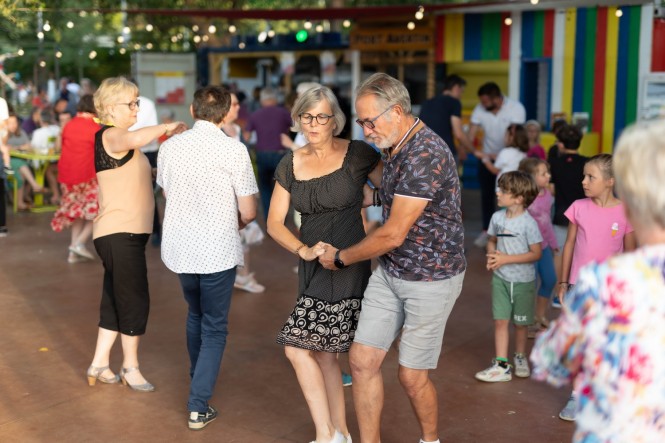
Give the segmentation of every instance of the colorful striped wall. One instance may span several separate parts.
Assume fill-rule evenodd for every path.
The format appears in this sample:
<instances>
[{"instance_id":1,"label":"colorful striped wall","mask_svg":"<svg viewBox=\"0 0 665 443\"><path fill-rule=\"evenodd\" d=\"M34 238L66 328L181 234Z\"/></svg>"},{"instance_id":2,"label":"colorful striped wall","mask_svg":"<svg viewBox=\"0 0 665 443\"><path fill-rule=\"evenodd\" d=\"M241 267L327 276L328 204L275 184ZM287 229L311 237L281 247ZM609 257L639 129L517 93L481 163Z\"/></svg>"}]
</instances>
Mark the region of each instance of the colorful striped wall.
<instances>
[{"instance_id":1,"label":"colorful striped wall","mask_svg":"<svg viewBox=\"0 0 665 443\"><path fill-rule=\"evenodd\" d=\"M555 37L563 39L564 55L563 60L562 111L570 116L575 112L586 112L590 114L591 131L600 133L602 152L611 152L615 140L623 128L636 120L638 84L638 63L641 13L641 6L568 9L566 13L565 35ZM524 13L523 28L527 26L527 22L535 21L536 17ZM617 18L617 10L621 10L622 16Z\"/></svg>"},{"instance_id":2,"label":"colorful striped wall","mask_svg":"<svg viewBox=\"0 0 665 443\"><path fill-rule=\"evenodd\" d=\"M436 26L436 60L440 63L451 62L508 60L510 44L510 28L504 25L505 18L509 17L509 13L490 13L486 14L451 14L437 17Z\"/></svg>"}]
</instances>

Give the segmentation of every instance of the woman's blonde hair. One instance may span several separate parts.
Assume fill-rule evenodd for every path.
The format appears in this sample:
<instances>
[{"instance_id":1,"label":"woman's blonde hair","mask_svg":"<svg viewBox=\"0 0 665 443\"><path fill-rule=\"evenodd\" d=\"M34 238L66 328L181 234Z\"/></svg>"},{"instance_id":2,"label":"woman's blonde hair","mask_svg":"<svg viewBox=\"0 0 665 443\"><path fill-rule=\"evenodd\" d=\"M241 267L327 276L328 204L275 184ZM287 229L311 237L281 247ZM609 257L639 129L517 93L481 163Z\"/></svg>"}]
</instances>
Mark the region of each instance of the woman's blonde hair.
<instances>
[{"instance_id":1,"label":"woman's blonde hair","mask_svg":"<svg viewBox=\"0 0 665 443\"><path fill-rule=\"evenodd\" d=\"M638 220L645 227L658 227L665 230L665 193L662 189L665 185L665 123L661 121L635 125L628 128L623 132L617 143L614 155L613 167L617 192L628 211L632 220Z\"/></svg>"},{"instance_id":2,"label":"woman's blonde hair","mask_svg":"<svg viewBox=\"0 0 665 443\"><path fill-rule=\"evenodd\" d=\"M106 106L114 104L117 96L122 94L128 92L138 95L139 91L137 86L126 78L121 76L119 77L106 78L94 94L94 104L97 111L97 115L102 122L106 122L110 120L110 116L106 110Z\"/></svg>"},{"instance_id":3,"label":"woman's blonde hair","mask_svg":"<svg viewBox=\"0 0 665 443\"><path fill-rule=\"evenodd\" d=\"M291 117L294 125L289 129L295 132L302 132L300 120L300 114L308 111L323 101L327 101L331 108L333 114L332 123L335 127L332 134L336 136L341 133L346 122L346 118L340 107L337 99L332 91L328 87L322 86L308 89L298 96L291 111Z\"/></svg>"}]
</instances>

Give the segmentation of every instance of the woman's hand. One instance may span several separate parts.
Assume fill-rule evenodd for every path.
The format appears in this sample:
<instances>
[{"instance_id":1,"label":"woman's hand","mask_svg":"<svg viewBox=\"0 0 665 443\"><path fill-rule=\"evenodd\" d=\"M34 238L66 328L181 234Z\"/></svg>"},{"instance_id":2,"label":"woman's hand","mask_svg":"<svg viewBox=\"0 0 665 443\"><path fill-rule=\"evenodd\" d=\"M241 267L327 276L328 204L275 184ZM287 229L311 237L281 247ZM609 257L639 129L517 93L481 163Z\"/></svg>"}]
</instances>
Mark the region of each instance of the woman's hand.
<instances>
[{"instance_id":1,"label":"woman's hand","mask_svg":"<svg viewBox=\"0 0 665 443\"><path fill-rule=\"evenodd\" d=\"M187 130L187 126L184 122L178 121L177 122L173 122L164 124L166 130L165 135L169 137L173 135L181 133Z\"/></svg>"},{"instance_id":2,"label":"woman's hand","mask_svg":"<svg viewBox=\"0 0 665 443\"><path fill-rule=\"evenodd\" d=\"M316 259L320 256L324 254L325 248L321 243L317 243L316 245L309 247L306 246L299 249L298 252L299 257L306 261L312 261Z\"/></svg>"}]
</instances>

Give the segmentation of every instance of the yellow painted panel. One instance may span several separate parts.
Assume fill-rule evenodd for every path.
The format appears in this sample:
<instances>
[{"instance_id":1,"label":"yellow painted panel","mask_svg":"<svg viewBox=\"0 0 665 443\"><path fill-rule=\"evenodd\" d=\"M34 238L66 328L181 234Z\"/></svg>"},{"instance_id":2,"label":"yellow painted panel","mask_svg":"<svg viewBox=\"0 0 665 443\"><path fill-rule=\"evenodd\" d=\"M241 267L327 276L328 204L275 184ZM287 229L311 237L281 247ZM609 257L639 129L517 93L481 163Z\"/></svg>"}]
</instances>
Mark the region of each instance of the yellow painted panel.
<instances>
[{"instance_id":1,"label":"yellow painted panel","mask_svg":"<svg viewBox=\"0 0 665 443\"><path fill-rule=\"evenodd\" d=\"M606 45L605 76L604 99L601 144L602 152L607 153L612 153L614 138L615 112L616 100L616 89L618 42L619 24L619 20L616 16L617 7L607 7L607 40Z\"/></svg>"},{"instance_id":2,"label":"yellow painted panel","mask_svg":"<svg viewBox=\"0 0 665 443\"><path fill-rule=\"evenodd\" d=\"M575 53L576 23L577 17L577 9L571 8L566 10L566 17L564 43L563 70L562 101L562 107L561 111L568 116L572 115L573 88Z\"/></svg>"},{"instance_id":3,"label":"yellow painted panel","mask_svg":"<svg viewBox=\"0 0 665 443\"><path fill-rule=\"evenodd\" d=\"M444 35L444 58L446 62L458 62L463 61L464 45L464 16L461 14L451 14L445 16Z\"/></svg>"}]
</instances>

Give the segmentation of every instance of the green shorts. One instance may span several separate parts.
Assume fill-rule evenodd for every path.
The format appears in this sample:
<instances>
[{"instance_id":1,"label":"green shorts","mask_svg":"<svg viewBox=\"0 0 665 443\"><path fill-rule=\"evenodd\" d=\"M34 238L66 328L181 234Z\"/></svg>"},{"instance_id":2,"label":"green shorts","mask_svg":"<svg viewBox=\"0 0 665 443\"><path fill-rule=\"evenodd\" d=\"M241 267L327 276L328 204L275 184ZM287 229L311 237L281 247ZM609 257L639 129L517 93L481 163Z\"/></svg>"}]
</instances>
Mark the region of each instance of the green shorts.
<instances>
[{"instance_id":1,"label":"green shorts","mask_svg":"<svg viewBox=\"0 0 665 443\"><path fill-rule=\"evenodd\" d=\"M517 325L531 325L534 321L534 307L536 292L536 282L509 282L493 274L492 281L492 306L493 318L496 320L510 320Z\"/></svg>"}]
</instances>

